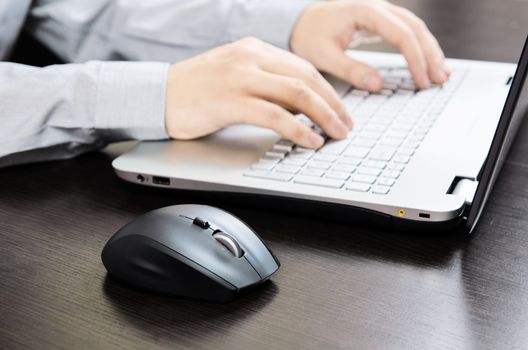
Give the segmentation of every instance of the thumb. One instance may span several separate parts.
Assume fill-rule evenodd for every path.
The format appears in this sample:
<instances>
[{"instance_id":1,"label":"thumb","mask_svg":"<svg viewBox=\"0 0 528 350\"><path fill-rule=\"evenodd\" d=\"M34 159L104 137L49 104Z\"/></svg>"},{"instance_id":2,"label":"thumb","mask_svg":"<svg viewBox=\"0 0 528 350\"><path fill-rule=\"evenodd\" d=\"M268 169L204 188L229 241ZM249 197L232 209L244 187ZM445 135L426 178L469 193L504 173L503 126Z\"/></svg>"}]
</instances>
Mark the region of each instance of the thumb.
<instances>
[{"instance_id":1,"label":"thumb","mask_svg":"<svg viewBox=\"0 0 528 350\"><path fill-rule=\"evenodd\" d=\"M383 80L382 78L375 68L347 56L345 52L336 47L329 50L326 56L326 61L327 63L325 71L347 82L360 89L367 90L373 92L377 92L383 88Z\"/></svg>"}]
</instances>

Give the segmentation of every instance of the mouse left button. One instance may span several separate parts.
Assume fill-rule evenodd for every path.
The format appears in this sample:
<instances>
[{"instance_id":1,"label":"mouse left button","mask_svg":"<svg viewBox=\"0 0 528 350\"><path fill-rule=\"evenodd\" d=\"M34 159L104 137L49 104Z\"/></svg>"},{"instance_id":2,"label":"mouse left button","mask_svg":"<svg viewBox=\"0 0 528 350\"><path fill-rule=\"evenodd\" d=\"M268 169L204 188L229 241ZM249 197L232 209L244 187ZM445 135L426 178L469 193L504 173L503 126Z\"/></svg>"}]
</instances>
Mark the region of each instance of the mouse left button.
<instances>
[{"instance_id":1,"label":"mouse left button","mask_svg":"<svg viewBox=\"0 0 528 350\"><path fill-rule=\"evenodd\" d=\"M195 217L193 220L193 224L194 224L202 228L203 229L208 229L210 226L209 222L199 217Z\"/></svg>"}]
</instances>

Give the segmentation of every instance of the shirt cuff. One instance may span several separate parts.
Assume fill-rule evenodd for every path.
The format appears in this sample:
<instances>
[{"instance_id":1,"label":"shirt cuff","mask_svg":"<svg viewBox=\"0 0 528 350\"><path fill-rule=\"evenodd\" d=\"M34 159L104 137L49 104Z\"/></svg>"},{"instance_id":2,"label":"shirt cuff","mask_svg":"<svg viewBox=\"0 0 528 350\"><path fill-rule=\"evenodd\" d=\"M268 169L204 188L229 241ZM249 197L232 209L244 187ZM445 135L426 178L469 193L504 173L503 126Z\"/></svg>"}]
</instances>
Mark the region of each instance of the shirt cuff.
<instances>
[{"instance_id":1,"label":"shirt cuff","mask_svg":"<svg viewBox=\"0 0 528 350\"><path fill-rule=\"evenodd\" d=\"M101 62L98 73L95 112L95 128L110 139L115 140L131 139L146 140L156 140L169 138L165 127L165 109L166 89L169 65L165 63L145 62Z\"/></svg>"},{"instance_id":2,"label":"shirt cuff","mask_svg":"<svg viewBox=\"0 0 528 350\"><path fill-rule=\"evenodd\" d=\"M307 6L316 2L313 0L292 0L288 1L282 0L255 0L243 2L234 8L228 26L226 34L229 41L234 41L241 38L250 36L258 38L283 49L289 50L289 42L295 25L300 16Z\"/></svg>"}]
</instances>

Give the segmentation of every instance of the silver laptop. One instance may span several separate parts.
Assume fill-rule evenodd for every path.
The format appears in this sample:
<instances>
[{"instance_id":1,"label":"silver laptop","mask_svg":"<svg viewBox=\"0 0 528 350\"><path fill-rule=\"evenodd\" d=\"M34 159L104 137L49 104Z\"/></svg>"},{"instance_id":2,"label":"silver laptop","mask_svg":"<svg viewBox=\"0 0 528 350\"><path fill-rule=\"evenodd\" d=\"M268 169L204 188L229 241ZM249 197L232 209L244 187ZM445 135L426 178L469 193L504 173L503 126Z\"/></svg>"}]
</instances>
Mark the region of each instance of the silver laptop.
<instances>
[{"instance_id":1,"label":"silver laptop","mask_svg":"<svg viewBox=\"0 0 528 350\"><path fill-rule=\"evenodd\" d=\"M351 51L349 55L378 67L385 80L384 89L378 94L371 94L336 81L332 83L340 94L355 122L355 127L344 141L327 140L324 146L315 151L297 146L270 130L244 125L233 126L199 140L183 141L142 142L130 151L114 160L113 165L118 176L125 180L142 185L176 189L250 194L252 199L271 198L274 206L289 207L287 203L304 204L314 212L324 213L323 207L342 212L344 217L367 218L374 223L382 223L402 228L420 227L445 229L462 223L468 232L473 229L500 167L501 161L525 112L527 97L524 91L523 106L517 104L525 79L528 54L525 47L516 75L516 64L449 59L448 63L454 72L445 86L437 86L417 92L401 55L382 53ZM320 131L307 117L297 116L305 123Z\"/></svg>"}]
</instances>

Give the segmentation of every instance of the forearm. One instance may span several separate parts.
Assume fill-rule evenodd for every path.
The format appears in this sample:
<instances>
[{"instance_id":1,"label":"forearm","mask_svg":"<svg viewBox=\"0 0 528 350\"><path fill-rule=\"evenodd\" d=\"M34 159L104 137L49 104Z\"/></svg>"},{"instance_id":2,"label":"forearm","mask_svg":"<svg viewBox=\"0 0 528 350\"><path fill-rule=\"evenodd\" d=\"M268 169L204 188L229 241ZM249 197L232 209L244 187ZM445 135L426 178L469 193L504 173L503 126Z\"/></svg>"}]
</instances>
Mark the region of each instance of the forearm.
<instances>
[{"instance_id":1,"label":"forearm","mask_svg":"<svg viewBox=\"0 0 528 350\"><path fill-rule=\"evenodd\" d=\"M36 2L31 13L28 27L30 32L67 62L82 62L93 59L102 60L133 60L146 61L153 60L173 63L196 55L214 47L248 36L254 36L284 49L289 49L289 40L294 26L303 9L314 0L183 0L151 0L147 1L107 0L93 2L82 0L74 0L63 3L49 0Z\"/></svg>"},{"instance_id":2,"label":"forearm","mask_svg":"<svg viewBox=\"0 0 528 350\"><path fill-rule=\"evenodd\" d=\"M0 63L0 166L4 166L28 162L72 157L82 152L102 147L109 142L128 139L160 139L167 138L164 119L166 80L168 65L159 63L140 63L118 62L107 63L94 61L83 64L58 65L39 68L4 62Z\"/></svg>"}]
</instances>

